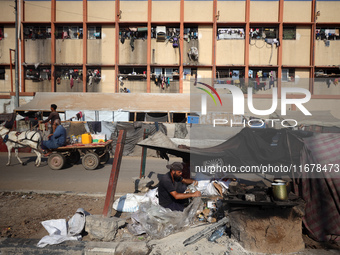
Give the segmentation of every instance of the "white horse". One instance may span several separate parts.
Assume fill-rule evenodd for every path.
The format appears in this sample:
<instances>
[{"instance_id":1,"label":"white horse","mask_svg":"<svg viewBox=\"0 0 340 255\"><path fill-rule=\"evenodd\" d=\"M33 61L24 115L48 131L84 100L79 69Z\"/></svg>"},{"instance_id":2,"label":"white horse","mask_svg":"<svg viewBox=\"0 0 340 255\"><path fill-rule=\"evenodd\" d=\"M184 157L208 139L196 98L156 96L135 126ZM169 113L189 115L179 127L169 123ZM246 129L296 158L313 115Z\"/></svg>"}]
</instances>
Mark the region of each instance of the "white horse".
<instances>
[{"instance_id":1,"label":"white horse","mask_svg":"<svg viewBox=\"0 0 340 255\"><path fill-rule=\"evenodd\" d=\"M27 131L19 133L20 132L15 131L11 131L2 125L0 127L0 135L4 140L8 150L8 163L5 165L9 166L11 162L11 152L14 147L15 151L15 155L18 160L22 165L26 165L26 163L23 163L20 159L18 155L18 148L25 147L29 147L33 149L37 156L35 163L36 166L39 167L41 163L41 153L39 150L39 146L42 138L41 137L40 133L37 131Z\"/></svg>"}]
</instances>

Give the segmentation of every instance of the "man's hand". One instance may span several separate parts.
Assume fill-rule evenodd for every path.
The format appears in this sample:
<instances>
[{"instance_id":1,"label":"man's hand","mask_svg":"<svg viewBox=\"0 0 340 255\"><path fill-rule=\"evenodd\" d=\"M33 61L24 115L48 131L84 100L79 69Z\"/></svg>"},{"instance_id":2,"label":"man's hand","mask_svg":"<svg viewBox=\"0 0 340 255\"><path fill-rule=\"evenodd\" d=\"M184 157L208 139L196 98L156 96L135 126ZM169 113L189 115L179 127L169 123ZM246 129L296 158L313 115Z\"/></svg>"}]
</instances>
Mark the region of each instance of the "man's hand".
<instances>
[{"instance_id":1,"label":"man's hand","mask_svg":"<svg viewBox=\"0 0 340 255\"><path fill-rule=\"evenodd\" d=\"M200 191L196 191L194 192L192 197L200 197L201 196L201 192Z\"/></svg>"},{"instance_id":2,"label":"man's hand","mask_svg":"<svg viewBox=\"0 0 340 255\"><path fill-rule=\"evenodd\" d=\"M49 139L52 135L53 137L53 134L49 134L48 137Z\"/></svg>"}]
</instances>

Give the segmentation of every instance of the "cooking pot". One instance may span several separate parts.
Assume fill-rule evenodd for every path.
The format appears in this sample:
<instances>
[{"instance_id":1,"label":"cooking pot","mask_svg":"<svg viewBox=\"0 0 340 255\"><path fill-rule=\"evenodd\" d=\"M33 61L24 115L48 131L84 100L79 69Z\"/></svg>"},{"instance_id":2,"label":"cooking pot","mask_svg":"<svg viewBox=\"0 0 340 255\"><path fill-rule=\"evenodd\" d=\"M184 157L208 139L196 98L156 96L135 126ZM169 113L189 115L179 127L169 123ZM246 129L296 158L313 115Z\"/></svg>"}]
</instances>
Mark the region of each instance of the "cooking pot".
<instances>
[{"instance_id":1,"label":"cooking pot","mask_svg":"<svg viewBox=\"0 0 340 255\"><path fill-rule=\"evenodd\" d=\"M284 182L273 182L272 184L272 188L273 196L274 200L283 201L287 200L288 198L287 194L287 190L286 183Z\"/></svg>"}]
</instances>

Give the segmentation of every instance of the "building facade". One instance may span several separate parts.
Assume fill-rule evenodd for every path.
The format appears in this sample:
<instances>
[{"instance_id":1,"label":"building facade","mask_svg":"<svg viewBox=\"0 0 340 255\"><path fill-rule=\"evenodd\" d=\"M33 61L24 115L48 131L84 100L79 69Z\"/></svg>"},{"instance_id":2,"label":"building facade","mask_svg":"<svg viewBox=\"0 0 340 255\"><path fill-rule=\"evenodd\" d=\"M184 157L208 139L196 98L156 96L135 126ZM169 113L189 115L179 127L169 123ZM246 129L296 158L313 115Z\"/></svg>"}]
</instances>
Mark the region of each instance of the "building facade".
<instances>
[{"instance_id":1,"label":"building facade","mask_svg":"<svg viewBox=\"0 0 340 255\"><path fill-rule=\"evenodd\" d=\"M335 104L340 98L340 86L337 81L340 77L340 1L308 0L293 1L289 0L177 0L171 1L137 0L81 0L77 1L61 0L18 0L19 32L19 84L21 100L30 99L37 92L93 92L120 93L126 87L133 93L190 93L190 78L211 79L211 83L224 83L242 86L252 86L256 88L256 97L271 99L271 87L302 87L311 91L312 97L326 103L314 108ZM4 104L15 95L14 76L14 52L9 49L15 49L15 28L14 1L2 0L0 4L0 98Z\"/></svg>"}]
</instances>

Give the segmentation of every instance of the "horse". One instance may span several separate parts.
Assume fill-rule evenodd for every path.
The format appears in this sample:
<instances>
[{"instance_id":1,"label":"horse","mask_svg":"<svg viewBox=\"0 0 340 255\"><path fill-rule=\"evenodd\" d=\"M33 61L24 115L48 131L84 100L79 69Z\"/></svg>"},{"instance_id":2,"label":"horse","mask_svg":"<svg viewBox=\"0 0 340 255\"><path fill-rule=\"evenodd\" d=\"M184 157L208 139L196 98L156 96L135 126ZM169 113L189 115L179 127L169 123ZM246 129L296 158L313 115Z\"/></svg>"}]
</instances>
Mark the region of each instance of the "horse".
<instances>
[{"instance_id":1,"label":"horse","mask_svg":"<svg viewBox=\"0 0 340 255\"><path fill-rule=\"evenodd\" d=\"M42 154L39 149L39 146L41 142L42 138L39 132L37 131L27 131L23 132L11 131L3 125L1 125L0 128L0 135L4 141L7 147L8 151L8 163L6 164L8 167L11 163L11 152L14 147L15 151L15 155L18 160L22 165L26 165L26 163L21 161L21 160L18 155L18 148L27 147L29 147L33 149L37 156L35 163L36 166L39 167L41 163L41 158Z\"/></svg>"}]
</instances>

